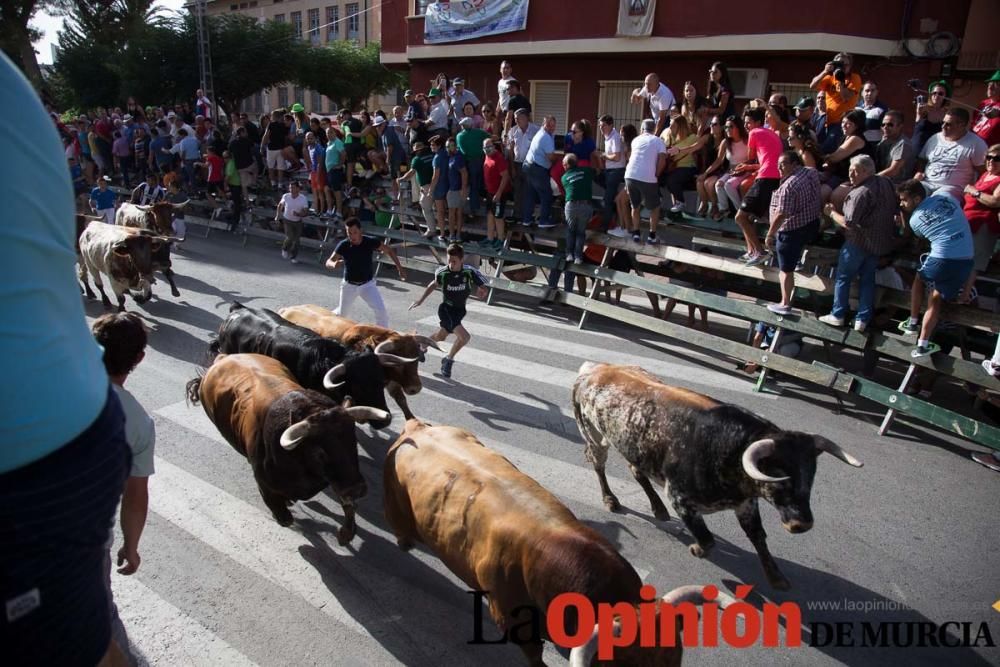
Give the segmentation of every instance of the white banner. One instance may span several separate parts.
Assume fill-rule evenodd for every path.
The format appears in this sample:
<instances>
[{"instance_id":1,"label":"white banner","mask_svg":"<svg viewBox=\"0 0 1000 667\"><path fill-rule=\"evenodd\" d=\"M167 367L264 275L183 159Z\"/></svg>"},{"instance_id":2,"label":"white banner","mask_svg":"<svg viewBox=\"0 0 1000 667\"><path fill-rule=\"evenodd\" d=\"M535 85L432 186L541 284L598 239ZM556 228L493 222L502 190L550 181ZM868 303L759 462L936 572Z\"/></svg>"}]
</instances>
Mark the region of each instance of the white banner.
<instances>
[{"instance_id":1,"label":"white banner","mask_svg":"<svg viewBox=\"0 0 1000 667\"><path fill-rule=\"evenodd\" d=\"M426 9L424 35L424 43L433 44L475 39L483 36L506 33L526 29L529 0L462 0L449 2L442 1L430 3Z\"/></svg>"},{"instance_id":2,"label":"white banner","mask_svg":"<svg viewBox=\"0 0 1000 667\"><path fill-rule=\"evenodd\" d=\"M648 37L652 34L653 20L655 13L656 0L620 0L617 36L630 37Z\"/></svg>"}]
</instances>

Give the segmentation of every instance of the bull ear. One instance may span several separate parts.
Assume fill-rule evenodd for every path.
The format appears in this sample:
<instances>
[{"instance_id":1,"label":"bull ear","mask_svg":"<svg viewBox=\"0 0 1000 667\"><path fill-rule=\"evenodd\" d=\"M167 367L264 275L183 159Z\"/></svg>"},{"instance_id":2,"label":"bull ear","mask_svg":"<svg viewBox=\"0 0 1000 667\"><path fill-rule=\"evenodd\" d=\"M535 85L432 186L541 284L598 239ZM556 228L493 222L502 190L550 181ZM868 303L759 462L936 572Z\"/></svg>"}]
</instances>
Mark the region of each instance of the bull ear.
<instances>
[{"instance_id":1,"label":"bull ear","mask_svg":"<svg viewBox=\"0 0 1000 667\"><path fill-rule=\"evenodd\" d=\"M850 465L858 468L863 467L864 464L839 446L833 442L821 436L814 436L815 447L817 456L825 452Z\"/></svg>"},{"instance_id":2,"label":"bull ear","mask_svg":"<svg viewBox=\"0 0 1000 667\"><path fill-rule=\"evenodd\" d=\"M332 390L345 384L345 381L337 381L346 375L346 366L343 364L338 364L327 372L323 379L323 385L325 389Z\"/></svg>"},{"instance_id":3,"label":"bull ear","mask_svg":"<svg viewBox=\"0 0 1000 667\"><path fill-rule=\"evenodd\" d=\"M414 334L414 338L421 347L421 349L424 353L429 348L433 348L439 351L442 351L437 342L429 337L422 335Z\"/></svg>"},{"instance_id":4,"label":"bull ear","mask_svg":"<svg viewBox=\"0 0 1000 667\"><path fill-rule=\"evenodd\" d=\"M569 667L590 667L597 652L598 648L599 627L595 625L592 634L586 643L571 650L569 658Z\"/></svg>"},{"instance_id":5,"label":"bull ear","mask_svg":"<svg viewBox=\"0 0 1000 667\"><path fill-rule=\"evenodd\" d=\"M365 406L348 407L345 411L355 422L366 421L383 421L390 418L390 413L376 408Z\"/></svg>"},{"instance_id":6,"label":"bull ear","mask_svg":"<svg viewBox=\"0 0 1000 667\"><path fill-rule=\"evenodd\" d=\"M353 403L353 398L350 396L346 396L343 401L341 405L342 408L346 409L352 407Z\"/></svg>"},{"instance_id":7,"label":"bull ear","mask_svg":"<svg viewBox=\"0 0 1000 667\"><path fill-rule=\"evenodd\" d=\"M280 438L279 443L282 448L287 451L291 451L295 449L304 437L308 434L309 426L308 421L304 420L295 423L285 429Z\"/></svg>"},{"instance_id":8,"label":"bull ear","mask_svg":"<svg viewBox=\"0 0 1000 667\"><path fill-rule=\"evenodd\" d=\"M743 467L748 476L757 481L770 482L779 482L788 480L789 476L777 477L772 477L762 472L759 468L759 463L765 458L773 454L775 447L775 441L769 438L753 442L744 452L742 458Z\"/></svg>"},{"instance_id":9,"label":"bull ear","mask_svg":"<svg viewBox=\"0 0 1000 667\"><path fill-rule=\"evenodd\" d=\"M119 256L123 256L124 257L129 255L129 251L127 243L124 241L120 241L115 243L112 247L113 253Z\"/></svg>"}]
</instances>

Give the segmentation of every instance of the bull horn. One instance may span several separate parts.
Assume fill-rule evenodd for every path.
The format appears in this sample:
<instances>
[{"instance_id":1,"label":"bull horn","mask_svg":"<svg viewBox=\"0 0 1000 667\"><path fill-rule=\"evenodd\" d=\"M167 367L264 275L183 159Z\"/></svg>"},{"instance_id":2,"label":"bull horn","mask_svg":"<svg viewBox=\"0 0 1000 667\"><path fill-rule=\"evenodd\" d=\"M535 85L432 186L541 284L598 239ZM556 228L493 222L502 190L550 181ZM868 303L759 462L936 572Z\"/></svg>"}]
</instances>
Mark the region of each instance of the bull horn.
<instances>
[{"instance_id":1,"label":"bull horn","mask_svg":"<svg viewBox=\"0 0 1000 667\"><path fill-rule=\"evenodd\" d=\"M760 461L773 453L775 448L775 441L769 438L753 442L743 453L742 460L744 471L753 479L764 482L781 482L789 479L789 476L778 477L774 477L767 475L760 470L758 466Z\"/></svg>"},{"instance_id":2,"label":"bull horn","mask_svg":"<svg viewBox=\"0 0 1000 667\"><path fill-rule=\"evenodd\" d=\"M84 218L89 221L93 222L94 221L103 221L106 219L102 216L96 216L84 214Z\"/></svg>"},{"instance_id":3,"label":"bull horn","mask_svg":"<svg viewBox=\"0 0 1000 667\"><path fill-rule=\"evenodd\" d=\"M675 606L685 602L696 604L703 604L707 602L703 594L704 586L696 585L687 585L678 587L664 594L661 598L661 603L669 604ZM716 599L720 607L724 608L729 605L735 603L736 599L724 592L720 590Z\"/></svg>"},{"instance_id":4,"label":"bull horn","mask_svg":"<svg viewBox=\"0 0 1000 667\"><path fill-rule=\"evenodd\" d=\"M158 236L154 239L167 243L181 243L184 239L180 237L170 236Z\"/></svg>"},{"instance_id":5,"label":"bull horn","mask_svg":"<svg viewBox=\"0 0 1000 667\"><path fill-rule=\"evenodd\" d=\"M137 209L141 210L139 211L147 212L152 211L153 207L149 205L135 205Z\"/></svg>"},{"instance_id":6,"label":"bull horn","mask_svg":"<svg viewBox=\"0 0 1000 667\"><path fill-rule=\"evenodd\" d=\"M307 434L309 427L307 420L303 420L295 423L285 429L281 434L279 443L282 448L287 451L291 451L295 449L301 441Z\"/></svg>"},{"instance_id":7,"label":"bull horn","mask_svg":"<svg viewBox=\"0 0 1000 667\"><path fill-rule=\"evenodd\" d=\"M598 650L599 626L595 625L594 629L591 636L585 644L573 648L570 653L569 660L569 667L590 667Z\"/></svg>"},{"instance_id":8,"label":"bull horn","mask_svg":"<svg viewBox=\"0 0 1000 667\"><path fill-rule=\"evenodd\" d=\"M190 201L190 199L188 199L183 202L177 203L172 204L175 209L180 209L186 206Z\"/></svg>"},{"instance_id":9,"label":"bull horn","mask_svg":"<svg viewBox=\"0 0 1000 667\"><path fill-rule=\"evenodd\" d=\"M815 436L815 447L818 455L824 452L828 453L847 464L857 468L863 467L863 463L847 452L835 443L821 436Z\"/></svg>"},{"instance_id":10,"label":"bull horn","mask_svg":"<svg viewBox=\"0 0 1000 667\"><path fill-rule=\"evenodd\" d=\"M327 372L323 379L323 385L325 389L332 390L345 384L344 381L337 382L338 379L346 375L346 366L343 364L338 364Z\"/></svg>"},{"instance_id":11,"label":"bull horn","mask_svg":"<svg viewBox=\"0 0 1000 667\"><path fill-rule=\"evenodd\" d=\"M417 343L425 349L429 348L433 348L439 351L443 351L438 345L436 341L431 338L427 336L415 334L413 337Z\"/></svg>"},{"instance_id":12,"label":"bull horn","mask_svg":"<svg viewBox=\"0 0 1000 667\"><path fill-rule=\"evenodd\" d=\"M390 418L390 413L376 408L365 406L346 407L345 412L355 421L383 421Z\"/></svg>"},{"instance_id":13,"label":"bull horn","mask_svg":"<svg viewBox=\"0 0 1000 667\"><path fill-rule=\"evenodd\" d=\"M387 351L393 346L394 341L390 340L385 340L377 345L374 352L380 363L391 366L403 365L409 363L419 362L419 358L408 358L393 354Z\"/></svg>"},{"instance_id":14,"label":"bull horn","mask_svg":"<svg viewBox=\"0 0 1000 667\"><path fill-rule=\"evenodd\" d=\"M375 355L387 353L391 353L393 349L395 344L394 340L387 339L382 341L374 348Z\"/></svg>"}]
</instances>

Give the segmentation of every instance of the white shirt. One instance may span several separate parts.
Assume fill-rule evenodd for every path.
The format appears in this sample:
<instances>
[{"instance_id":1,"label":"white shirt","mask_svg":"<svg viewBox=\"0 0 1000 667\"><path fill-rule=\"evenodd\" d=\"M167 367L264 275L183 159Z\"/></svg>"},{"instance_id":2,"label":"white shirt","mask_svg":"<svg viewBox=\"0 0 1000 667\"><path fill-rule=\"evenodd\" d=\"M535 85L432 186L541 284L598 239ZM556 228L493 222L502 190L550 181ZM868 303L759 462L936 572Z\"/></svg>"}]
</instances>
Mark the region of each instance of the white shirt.
<instances>
[{"instance_id":1,"label":"white shirt","mask_svg":"<svg viewBox=\"0 0 1000 667\"><path fill-rule=\"evenodd\" d=\"M983 165L988 147L982 138L968 130L963 137L956 141L947 140L941 131L929 138L919 156L927 161L924 171L926 184L935 189L945 186L954 186L960 189L975 182L976 178L975 168Z\"/></svg>"},{"instance_id":2,"label":"white shirt","mask_svg":"<svg viewBox=\"0 0 1000 667\"><path fill-rule=\"evenodd\" d=\"M514 161L519 163L524 162L534 136L539 131L539 127L533 123L529 123L525 129L521 130L520 126L515 124L509 131L509 143L513 145Z\"/></svg>"},{"instance_id":3,"label":"white shirt","mask_svg":"<svg viewBox=\"0 0 1000 667\"><path fill-rule=\"evenodd\" d=\"M510 96L507 89L507 83L515 77L509 76L511 77L503 77L498 80L497 87L500 111L501 110L505 112L509 110L508 107Z\"/></svg>"},{"instance_id":4,"label":"white shirt","mask_svg":"<svg viewBox=\"0 0 1000 667\"><path fill-rule=\"evenodd\" d=\"M191 126L184 122L179 129L174 123L170 123L170 134L172 139L176 142L178 137L178 133L181 128L187 131L188 136L195 137L197 138L194 130Z\"/></svg>"},{"instance_id":5,"label":"white shirt","mask_svg":"<svg viewBox=\"0 0 1000 667\"><path fill-rule=\"evenodd\" d=\"M612 128L610 133L603 138L605 143L604 150L604 154L616 154L620 156L619 160L615 161L608 159L605 160L605 169L609 169L624 168L626 165L623 142L617 129Z\"/></svg>"},{"instance_id":6,"label":"white shirt","mask_svg":"<svg viewBox=\"0 0 1000 667\"><path fill-rule=\"evenodd\" d=\"M305 215L298 215L298 211L302 209L308 210L308 201L304 194L300 193L297 197L293 197L290 193L284 193L280 200L279 205L283 205L282 215L285 220L294 222L301 221Z\"/></svg>"},{"instance_id":7,"label":"white shirt","mask_svg":"<svg viewBox=\"0 0 1000 667\"><path fill-rule=\"evenodd\" d=\"M630 158L626 167L625 178L648 183L657 183L657 178L656 170L659 154L666 154L666 147L663 141L654 135L644 133L635 138L632 142Z\"/></svg>"},{"instance_id":8,"label":"white shirt","mask_svg":"<svg viewBox=\"0 0 1000 667\"><path fill-rule=\"evenodd\" d=\"M147 412L128 390L121 386L111 383L120 401L125 418L125 424L124 428L126 440L132 452L132 464L130 472L130 477L150 477L154 471L155 424Z\"/></svg>"},{"instance_id":9,"label":"white shirt","mask_svg":"<svg viewBox=\"0 0 1000 667\"><path fill-rule=\"evenodd\" d=\"M449 107L447 102L442 99L440 102L430 108L429 113L429 119L431 122L434 129L448 128L448 121Z\"/></svg>"},{"instance_id":10,"label":"white shirt","mask_svg":"<svg viewBox=\"0 0 1000 667\"><path fill-rule=\"evenodd\" d=\"M471 91L467 89L464 89L461 95L451 94L453 115L457 118L462 118L464 103L471 102L476 107L477 113L480 102L479 98Z\"/></svg>"},{"instance_id":11,"label":"white shirt","mask_svg":"<svg viewBox=\"0 0 1000 667\"><path fill-rule=\"evenodd\" d=\"M643 86L640 91L640 96L648 101L651 111L652 117L658 120L661 111L666 113L675 103L675 98L671 90L661 82L658 89L655 93L651 93Z\"/></svg>"},{"instance_id":12,"label":"white shirt","mask_svg":"<svg viewBox=\"0 0 1000 667\"><path fill-rule=\"evenodd\" d=\"M165 199L166 193L162 186L156 185L151 188L148 183L144 183L138 186L139 196L138 205L149 205Z\"/></svg>"}]
</instances>

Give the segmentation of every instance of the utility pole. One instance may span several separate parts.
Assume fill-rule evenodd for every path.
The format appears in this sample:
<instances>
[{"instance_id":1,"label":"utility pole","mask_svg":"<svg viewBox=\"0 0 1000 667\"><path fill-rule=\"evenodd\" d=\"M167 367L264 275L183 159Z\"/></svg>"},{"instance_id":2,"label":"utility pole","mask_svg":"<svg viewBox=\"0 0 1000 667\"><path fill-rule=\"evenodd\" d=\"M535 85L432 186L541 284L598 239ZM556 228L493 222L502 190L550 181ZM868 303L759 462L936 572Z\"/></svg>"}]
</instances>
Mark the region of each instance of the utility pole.
<instances>
[{"instance_id":1,"label":"utility pole","mask_svg":"<svg viewBox=\"0 0 1000 667\"><path fill-rule=\"evenodd\" d=\"M206 10L207 0L194 0L190 7L195 19L196 35L198 49L200 81L202 89L205 95L212 103L212 117L214 123L219 124L219 109L214 90L209 34L206 19Z\"/></svg>"}]
</instances>

